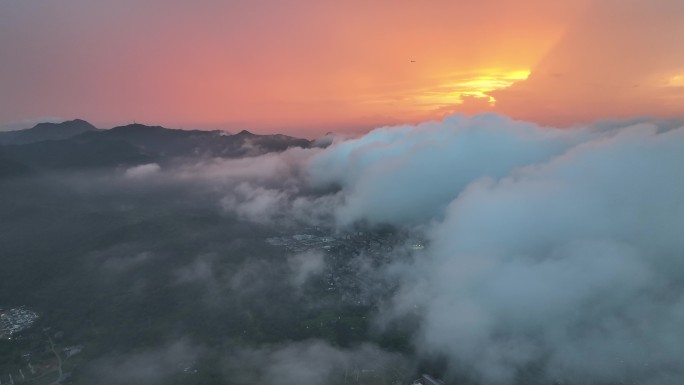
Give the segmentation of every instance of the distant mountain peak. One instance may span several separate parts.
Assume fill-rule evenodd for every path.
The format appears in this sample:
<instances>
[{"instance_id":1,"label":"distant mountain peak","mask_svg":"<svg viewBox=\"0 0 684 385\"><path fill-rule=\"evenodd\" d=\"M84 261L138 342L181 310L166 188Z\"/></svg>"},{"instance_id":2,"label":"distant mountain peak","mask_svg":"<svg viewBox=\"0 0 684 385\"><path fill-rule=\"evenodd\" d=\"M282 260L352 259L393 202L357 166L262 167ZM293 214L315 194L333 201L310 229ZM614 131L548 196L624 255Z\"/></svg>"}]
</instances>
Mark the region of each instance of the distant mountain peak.
<instances>
[{"instance_id":1,"label":"distant mountain peak","mask_svg":"<svg viewBox=\"0 0 684 385\"><path fill-rule=\"evenodd\" d=\"M160 126L156 126L148 125L141 123L132 123L124 125L115 127L112 129L120 128L125 128L123 127L132 128L153 127L162 127Z\"/></svg>"},{"instance_id":2,"label":"distant mountain peak","mask_svg":"<svg viewBox=\"0 0 684 385\"><path fill-rule=\"evenodd\" d=\"M48 140L59 140L68 138L85 132L96 131L97 128L85 120L79 119L67 121L59 123L46 122L37 124L31 128L20 130L0 133L0 144L24 144L38 142Z\"/></svg>"},{"instance_id":3,"label":"distant mountain peak","mask_svg":"<svg viewBox=\"0 0 684 385\"><path fill-rule=\"evenodd\" d=\"M78 130L87 131L92 130L96 130L97 128L88 122L84 120L80 119L76 119L72 120L64 121L59 123L49 122L38 123L33 127L27 130L44 129L64 129L78 131Z\"/></svg>"},{"instance_id":4,"label":"distant mountain peak","mask_svg":"<svg viewBox=\"0 0 684 385\"><path fill-rule=\"evenodd\" d=\"M85 120L76 118L76 119L65 121L61 123L72 124L76 124L87 125L92 126L92 124Z\"/></svg>"},{"instance_id":5,"label":"distant mountain peak","mask_svg":"<svg viewBox=\"0 0 684 385\"><path fill-rule=\"evenodd\" d=\"M155 126L147 125L139 123L133 123L127 125L119 126L111 128L109 131L113 132L124 131L122 132L135 131L152 131L169 130L164 127L160 126Z\"/></svg>"},{"instance_id":6,"label":"distant mountain peak","mask_svg":"<svg viewBox=\"0 0 684 385\"><path fill-rule=\"evenodd\" d=\"M257 136L257 135L247 130L243 130L236 134L238 136Z\"/></svg>"}]
</instances>

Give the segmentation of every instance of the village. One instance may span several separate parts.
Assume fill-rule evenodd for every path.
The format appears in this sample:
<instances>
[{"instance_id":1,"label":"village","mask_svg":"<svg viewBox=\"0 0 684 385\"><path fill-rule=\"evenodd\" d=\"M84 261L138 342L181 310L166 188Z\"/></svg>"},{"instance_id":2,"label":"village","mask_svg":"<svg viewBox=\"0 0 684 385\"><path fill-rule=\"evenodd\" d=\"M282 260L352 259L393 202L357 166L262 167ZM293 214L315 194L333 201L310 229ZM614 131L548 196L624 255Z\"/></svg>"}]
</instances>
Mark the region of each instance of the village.
<instances>
[{"instance_id":1,"label":"village","mask_svg":"<svg viewBox=\"0 0 684 385\"><path fill-rule=\"evenodd\" d=\"M37 313L25 307L19 307L17 308L11 308L6 310L0 309L0 338L11 339L17 333L30 328L39 317Z\"/></svg>"},{"instance_id":2,"label":"village","mask_svg":"<svg viewBox=\"0 0 684 385\"><path fill-rule=\"evenodd\" d=\"M352 231L335 234L320 228L310 228L304 233L267 238L266 242L274 246L284 247L286 251L294 254L317 251L323 253L325 260L325 268L323 275L326 282L326 291L338 293L340 302L356 305L363 306L370 304L389 289L384 282L379 281L372 274L372 270L390 262L390 259L405 257L421 251L425 248L425 242L419 238L391 232L363 231Z\"/></svg>"},{"instance_id":3,"label":"village","mask_svg":"<svg viewBox=\"0 0 684 385\"><path fill-rule=\"evenodd\" d=\"M13 362L0 362L0 385L7 384L11 385L20 384L65 384L70 377L70 372L66 371L65 364L70 358L79 354L86 347L82 345L68 345L64 339L64 333L60 331L54 332L50 326L40 328L36 328L36 322L39 318L39 314L35 311L24 306L13 308L6 308L0 309L0 338L9 344L10 349L15 351L20 360Z\"/></svg>"}]
</instances>

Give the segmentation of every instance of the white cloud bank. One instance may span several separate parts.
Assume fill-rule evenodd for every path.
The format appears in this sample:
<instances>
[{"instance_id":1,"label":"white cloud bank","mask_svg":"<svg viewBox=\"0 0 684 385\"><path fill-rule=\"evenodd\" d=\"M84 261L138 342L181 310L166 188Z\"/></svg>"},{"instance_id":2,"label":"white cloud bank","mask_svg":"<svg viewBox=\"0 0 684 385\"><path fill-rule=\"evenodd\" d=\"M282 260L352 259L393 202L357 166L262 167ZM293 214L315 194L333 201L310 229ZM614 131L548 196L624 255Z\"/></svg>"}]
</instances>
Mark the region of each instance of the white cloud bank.
<instances>
[{"instance_id":1,"label":"white cloud bank","mask_svg":"<svg viewBox=\"0 0 684 385\"><path fill-rule=\"evenodd\" d=\"M455 116L419 125L377 129L360 138L337 141L325 149L291 149L282 153L235 160L214 160L166 173L170 177L203 183L220 192L222 208L250 220L266 223L281 220L321 223L333 219L340 227L359 221L422 228L429 246L411 264L394 263L392 269L401 289L380 318L394 319L417 312L421 322L414 340L419 353L445 355L453 376L465 376L486 385L559 381L563 383L607 383L632 382L655 385L684 383L684 283L684 136L684 128L669 122L601 122L582 128L560 130L511 120L495 114L471 117ZM308 274L309 265L293 265Z\"/></svg>"},{"instance_id":2,"label":"white cloud bank","mask_svg":"<svg viewBox=\"0 0 684 385\"><path fill-rule=\"evenodd\" d=\"M451 368L484 384L509 384L529 378L594 383L628 381L643 384L684 384L684 328L684 129L645 123L616 128L615 122L570 130L545 128L492 115L469 118L458 116L421 125L378 129L360 138L339 143L318 154L308 163L313 183L341 185L343 201L335 210L338 223L346 224L359 220L428 226L429 248L423 258L400 268L401 289L386 317L396 317L420 308L421 326L415 342L421 352L447 355Z\"/></svg>"}]
</instances>

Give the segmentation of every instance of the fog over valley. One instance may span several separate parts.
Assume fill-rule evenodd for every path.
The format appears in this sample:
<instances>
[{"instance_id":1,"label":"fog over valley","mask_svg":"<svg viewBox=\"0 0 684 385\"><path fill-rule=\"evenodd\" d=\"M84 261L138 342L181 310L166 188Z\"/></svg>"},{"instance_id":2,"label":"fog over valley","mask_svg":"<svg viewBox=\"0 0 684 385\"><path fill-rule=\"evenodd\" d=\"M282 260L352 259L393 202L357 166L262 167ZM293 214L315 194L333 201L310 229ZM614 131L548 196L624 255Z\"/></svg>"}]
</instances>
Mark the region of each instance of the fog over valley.
<instances>
[{"instance_id":1,"label":"fog over valley","mask_svg":"<svg viewBox=\"0 0 684 385\"><path fill-rule=\"evenodd\" d=\"M444 383L481 385L536 384L681 384L684 380L684 287L684 150L684 120L647 118L601 121L565 129L542 126L496 114L457 115L418 124L380 127L360 136L330 134L315 140L247 132L185 131L136 124L101 130L82 120L40 124L30 129L0 132L0 382L20 384L247 384L299 385Z\"/></svg>"}]
</instances>

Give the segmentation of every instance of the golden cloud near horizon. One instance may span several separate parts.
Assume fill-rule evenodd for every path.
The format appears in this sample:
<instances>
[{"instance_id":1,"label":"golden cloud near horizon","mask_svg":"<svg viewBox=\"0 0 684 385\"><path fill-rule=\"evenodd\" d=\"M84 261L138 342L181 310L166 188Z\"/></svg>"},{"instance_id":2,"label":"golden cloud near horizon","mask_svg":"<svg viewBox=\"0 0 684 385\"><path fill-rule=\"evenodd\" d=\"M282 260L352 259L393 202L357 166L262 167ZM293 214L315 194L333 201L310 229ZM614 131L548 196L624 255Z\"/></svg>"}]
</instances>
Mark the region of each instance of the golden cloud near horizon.
<instances>
[{"instance_id":1,"label":"golden cloud near horizon","mask_svg":"<svg viewBox=\"0 0 684 385\"><path fill-rule=\"evenodd\" d=\"M532 72L528 69L516 70L490 69L485 69L466 74L462 74L452 78L444 83L430 89L419 91L414 100L422 106L430 108L438 108L446 105L463 104L465 98L472 97L470 98L486 99L489 106L493 107L496 103L496 99L488 93L497 90L507 88L520 81L526 80Z\"/></svg>"}]
</instances>

